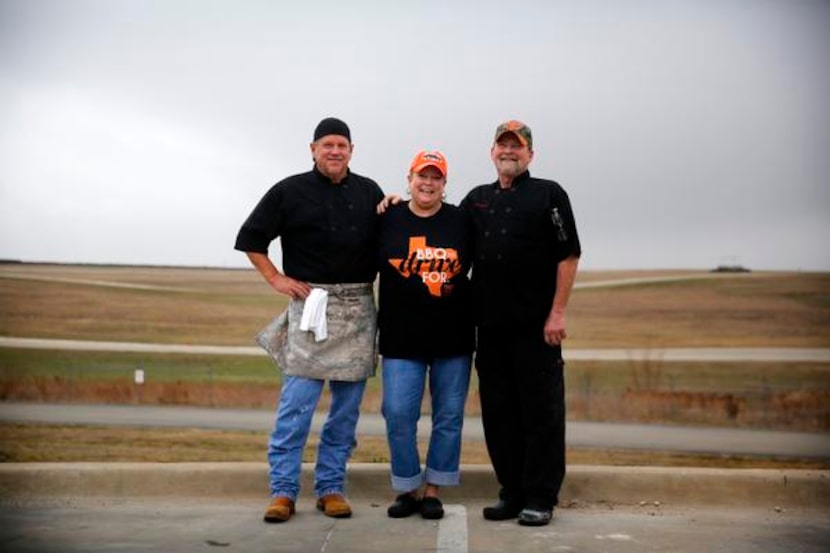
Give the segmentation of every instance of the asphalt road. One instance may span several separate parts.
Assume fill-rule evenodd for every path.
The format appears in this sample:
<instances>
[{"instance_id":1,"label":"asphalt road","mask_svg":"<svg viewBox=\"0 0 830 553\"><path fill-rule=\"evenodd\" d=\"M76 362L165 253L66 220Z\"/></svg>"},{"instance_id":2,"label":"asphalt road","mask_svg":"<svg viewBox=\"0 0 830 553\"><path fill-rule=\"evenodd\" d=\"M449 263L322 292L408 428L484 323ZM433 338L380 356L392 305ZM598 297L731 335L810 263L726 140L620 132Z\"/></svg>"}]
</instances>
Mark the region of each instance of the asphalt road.
<instances>
[{"instance_id":1,"label":"asphalt road","mask_svg":"<svg viewBox=\"0 0 830 553\"><path fill-rule=\"evenodd\" d=\"M770 431L724 428L570 421L567 427L567 441L570 447L581 448L625 449L790 458L830 459L830 435L815 433ZM36 423L209 428L213 429L270 431L274 414L272 410L112 405L46 404L1 402L0 407L0 422L27 422ZM381 416L376 414L362 414L357 431L362 435L385 435L385 425ZM483 435L480 417L466 417L463 432L465 440L482 440ZM419 423L419 436L429 436L429 417L424 417ZM324 416L317 414L314 420L314 431L319 432Z\"/></svg>"}]
</instances>

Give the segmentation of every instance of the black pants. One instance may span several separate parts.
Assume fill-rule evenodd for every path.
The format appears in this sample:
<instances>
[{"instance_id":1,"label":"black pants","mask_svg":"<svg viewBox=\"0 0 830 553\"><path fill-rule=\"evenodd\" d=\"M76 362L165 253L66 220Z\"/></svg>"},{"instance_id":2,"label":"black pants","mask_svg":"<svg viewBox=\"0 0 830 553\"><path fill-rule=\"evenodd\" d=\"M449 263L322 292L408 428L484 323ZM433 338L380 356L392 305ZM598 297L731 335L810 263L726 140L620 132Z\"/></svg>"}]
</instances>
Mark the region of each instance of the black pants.
<instances>
[{"instance_id":1,"label":"black pants","mask_svg":"<svg viewBox=\"0 0 830 553\"><path fill-rule=\"evenodd\" d=\"M500 496L504 500L538 508L551 508L558 503L558 495L565 473L565 411L562 348L549 346L544 342L542 328L527 330L479 328L476 367L478 371L483 426L487 448L501 489Z\"/></svg>"}]
</instances>

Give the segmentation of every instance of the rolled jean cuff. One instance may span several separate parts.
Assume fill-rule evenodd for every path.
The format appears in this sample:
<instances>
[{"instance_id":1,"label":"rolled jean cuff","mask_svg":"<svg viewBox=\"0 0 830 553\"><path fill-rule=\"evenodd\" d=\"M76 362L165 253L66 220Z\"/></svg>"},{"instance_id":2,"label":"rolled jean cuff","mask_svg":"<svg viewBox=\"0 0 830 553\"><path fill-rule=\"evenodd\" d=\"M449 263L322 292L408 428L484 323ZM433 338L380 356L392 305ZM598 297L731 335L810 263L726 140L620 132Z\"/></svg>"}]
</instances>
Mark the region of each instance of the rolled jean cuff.
<instances>
[{"instance_id":1,"label":"rolled jean cuff","mask_svg":"<svg viewBox=\"0 0 830 553\"><path fill-rule=\"evenodd\" d=\"M316 493L316 497L319 498L325 497L331 495L345 495L343 488L337 487L333 487L323 490L322 492Z\"/></svg>"},{"instance_id":2,"label":"rolled jean cuff","mask_svg":"<svg viewBox=\"0 0 830 553\"><path fill-rule=\"evenodd\" d=\"M391 481L393 490L403 492L409 492L418 489L424 482L423 473L420 472L413 477L402 477L392 474Z\"/></svg>"},{"instance_id":3,"label":"rolled jean cuff","mask_svg":"<svg viewBox=\"0 0 830 553\"><path fill-rule=\"evenodd\" d=\"M460 483L460 471L454 471L450 472L440 471L427 467L426 470L426 483L439 486L458 486Z\"/></svg>"},{"instance_id":4,"label":"rolled jean cuff","mask_svg":"<svg viewBox=\"0 0 830 553\"><path fill-rule=\"evenodd\" d=\"M296 502L298 494L294 492L282 491L276 491L271 493L271 497L272 499L280 497L284 497L289 499L292 501Z\"/></svg>"}]
</instances>

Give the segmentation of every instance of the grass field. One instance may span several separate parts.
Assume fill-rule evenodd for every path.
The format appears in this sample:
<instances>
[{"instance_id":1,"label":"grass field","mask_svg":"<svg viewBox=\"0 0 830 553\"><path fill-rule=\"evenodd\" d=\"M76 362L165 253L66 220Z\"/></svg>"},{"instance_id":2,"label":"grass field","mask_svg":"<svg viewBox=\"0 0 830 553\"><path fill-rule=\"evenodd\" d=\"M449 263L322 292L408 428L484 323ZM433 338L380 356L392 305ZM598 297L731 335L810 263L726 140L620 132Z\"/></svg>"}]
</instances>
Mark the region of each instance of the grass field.
<instances>
[{"instance_id":1,"label":"grass field","mask_svg":"<svg viewBox=\"0 0 830 553\"><path fill-rule=\"evenodd\" d=\"M0 424L0 462L89 462L203 462L242 461L265 462L266 436L260 432L162 428L156 429L115 427ZM830 469L830 462L789 458L777 459L721 455L678 454L663 452L570 449L567 453L568 463L598 465L713 466L737 468L783 468ZM388 448L384 437L372 436L360 436L352 457L353 462L389 462ZM462 444L461 462L465 464L488 464L489 460L484 443L479 441L468 441ZM312 434L304 455L304 462L313 461L318 437ZM425 457L426 443L420 442L421 458Z\"/></svg>"},{"instance_id":2,"label":"grass field","mask_svg":"<svg viewBox=\"0 0 830 553\"><path fill-rule=\"evenodd\" d=\"M285 307L286 301L272 292L253 270L0 264L0 335L65 339L251 346L254 334ZM700 271L581 272L576 284L641 277L686 275L689 280L574 290L568 315L568 348L757 347L830 347L830 273L758 273L713 275ZM708 363L668 362L657 360L618 362L569 362L566 367L568 414L572 420L617 420L813 430L830 430L830 366L825 363ZM267 357L44 351L0 348L0 399L13 400L273 407L279 390L279 374ZM363 410L376 413L380 400L379 378L371 379ZM473 380L467 412L478 413L477 385ZM146 383L138 387L132 378L136 368L145 371ZM3 428L4 456L10 430ZM376 456L371 447L366 457Z\"/></svg>"},{"instance_id":3,"label":"grass field","mask_svg":"<svg viewBox=\"0 0 830 553\"><path fill-rule=\"evenodd\" d=\"M228 345L252 345L256 332L286 307L286 300L272 291L253 270L192 269L0 264L0 335L53 338ZM830 273L761 273L712 275L701 271L635 271L629 272L585 272L578 275L577 284L642 276L688 275L693 280L619 287L575 290L568 313L569 348L731 346L830 347ZM115 287L135 285L143 288Z\"/></svg>"}]
</instances>

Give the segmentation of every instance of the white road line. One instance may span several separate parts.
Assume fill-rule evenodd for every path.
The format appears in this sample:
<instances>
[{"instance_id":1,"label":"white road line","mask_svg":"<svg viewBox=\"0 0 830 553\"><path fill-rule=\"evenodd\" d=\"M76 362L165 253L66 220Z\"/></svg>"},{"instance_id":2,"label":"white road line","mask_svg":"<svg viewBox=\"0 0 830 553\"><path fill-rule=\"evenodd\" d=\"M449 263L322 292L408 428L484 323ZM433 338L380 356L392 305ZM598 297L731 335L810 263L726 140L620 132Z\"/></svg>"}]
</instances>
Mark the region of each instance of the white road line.
<instances>
[{"instance_id":1,"label":"white road line","mask_svg":"<svg viewBox=\"0 0 830 553\"><path fill-rule=\"evenodd\" d=\"M156 291L173 292L195 292L196 290L191 289L136 283L70 278L13 273L8 273L0 272L0 278L5 278L23 280L30 280L46 282L53 282L115 288Z\"/></svg>"},{"instance_id":2,"label":"white road line","mask_svg":"<svg viewBox=\"0 0 830 553\"><path fill-rule=\"evenodd\" d=\"M222 346L175 344L164 344L129 342L95 341L83 341L55 339L0 337L0 347L5 347L31 349L48 349L90 351L104 351L162 353L173 353L219 355L264 356L268 354L261 348L254 346Z\"/></svg>"},{"instance_id":3,"label":"white road line","mask_svg":"<svg viewBox=\"0 0 830 553\"><path fill-rule=\"evenodd\" d=\"M671 275L648 277L638 277L581 282L574 283L573 289L580 289L607 288L637 285L659 284L664 283L690 281L695 280L710 279L740 278L766 276L771 276L770 274L746 273L692 273L694 274Z\"/></svg>"},{"instance_id":4,"label":"white road line","mask_svg":"<svg viewBox=\"0 0 830 553\"><path fill-rule=\"evenodd\" d=\"M439 522L436 553L468 553L468 541L467 518L466 508L462 505L444 505L445 516Z\"/></svg>"},{"instance_id":5,"label":"white road line","mask_svg":"<svg viewBox=\"0 0 830 553\"><path fill-rule=\"evenodd\" d=\"M566 360L605 361L639 361L667 362L676 361L741 362L749 361L786 362L830 362L830 348L772 348L704 347L702 348L641 348L619 349L567 349L565 354ZM267 352L256 346L233 346L123 342L30 338L0 336L0 347L33 349L104 351L131 352L180 353L191 354L224 355L265 356Z\"/></svg>"}]
</instances>

